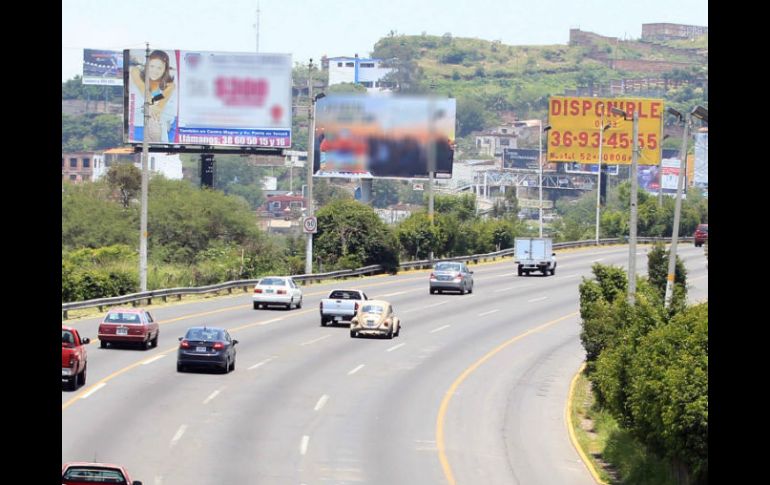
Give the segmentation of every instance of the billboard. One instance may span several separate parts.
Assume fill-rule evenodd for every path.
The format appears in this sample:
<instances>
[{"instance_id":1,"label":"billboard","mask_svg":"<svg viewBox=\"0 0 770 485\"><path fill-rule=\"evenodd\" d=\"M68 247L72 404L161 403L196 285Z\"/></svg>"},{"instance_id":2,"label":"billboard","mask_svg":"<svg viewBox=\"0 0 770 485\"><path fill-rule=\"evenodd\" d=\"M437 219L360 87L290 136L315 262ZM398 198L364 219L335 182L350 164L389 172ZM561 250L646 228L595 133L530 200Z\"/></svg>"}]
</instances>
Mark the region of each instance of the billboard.
<instances>
[{"instance_id":1,"label":"billboard","mask_svg":"<svg viewBox=\"0 0 770 485\"><path fill-rule=\"evenodd\" d=\"M694 151L695 155L694 178L693 182L696 187L708 188L708 132L696 133L695 138L695 147Z\"/></svg>"},{"instance_id":2,"label":"billboard","mask_svg":"<svg viewBox=\"0 0 770 485\"><path fill-rule=\"evenodd\" d=\"M587 164L575 162L568 162L564 163L565 173L582 174L598 174L598 164ZM609 165L605 164L605 173L611 175L618 175L619 165Z\"/></svg>"},{"instance_id":3,"label":"billboard","mask_svg":"<svg viewBox=\"0 0 770 485\"><path fill-rule=\"evenodd\" d=\"M82 85L98 85L123 86L123 54L119 51L88 49L83 49L83 64Z\"/></svg>"},{"instance_id":4,"label":"billboard","mask_svg":"<svg viewBox=\"0 0 770 485\"><path fill-rule=\"evenodd\" d=\"M664 194L675 195L677 187L677 179L679 172L680 162L678 149L663 149L661 163L659 166L637 166L637 179L639 188L653 194L657 194L662 185Z\"/></svg>"},{"instance_id":5,"label":"billboard","mask_svg":"<svg viewBox=\"0 0 770 485\"><path fill-rule=\"evenodd\" d=\"M318 100L315 106L315 128L314 175L322 177L369 178L428 178L428 141L432 139L435 143L436 164L435 168L436 178L451 178L454 149L456 104L454 99L426 97L372 96L362 95L331 95Z\"/></svg>"},{"instance_id":6,"label":"billboard","mask_svg":"<svg viewBox=\"0 0 770 485\"><path fill-rule=\"evenodd\" d=\"M148 142L152 144L194 145L216 147L254 147L287 148L291 147L291 56L287 54L239 53L169 50L153 50L149 56L150 91L150 120L146 128L143 118L145 49L124 50L124 138L127 143L142 143L146 132Z\"/></svg>"},{"instance_id":7,"label":"billboard","mask_svg":"<svg viewBox=\"0 0 770 485\"><path fill-rule=\"evenodd\" d=\"M603 163L628 165L632 163L633 122L611 112L613 107L626 111L630 115L635 111L639 114L638 131L638 145L640 149L638 165L658 165L660 160L660 149L663 101L658 99L620 99L564 96L551 96L549 100L549 122L547 159L551 162L565 162L596 163L599 158L600 128L604 112L604 123L609 125L601 140Z\"/></svg>"},{"instance_id":8,"label":"billboard","mask_svg":"<svg viewBox=\"0 0 770 485\"><path fill-rule=\"evenodd\" d=\"M525 169L539 171L538 158L541 152L536 149L503 148L503 168L514 169Z\"/></svg>"}]
</instances>

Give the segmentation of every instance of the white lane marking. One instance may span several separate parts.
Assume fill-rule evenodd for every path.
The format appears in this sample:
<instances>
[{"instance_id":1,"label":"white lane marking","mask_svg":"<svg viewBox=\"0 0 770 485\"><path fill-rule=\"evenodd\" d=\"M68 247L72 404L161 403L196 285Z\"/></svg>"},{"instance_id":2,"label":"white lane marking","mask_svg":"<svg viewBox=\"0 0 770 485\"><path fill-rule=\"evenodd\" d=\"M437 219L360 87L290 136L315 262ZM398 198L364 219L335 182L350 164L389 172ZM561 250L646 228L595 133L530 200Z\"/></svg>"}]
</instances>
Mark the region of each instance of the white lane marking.
<instances>
[{"instance_id":1,"label":"white lane marking","mask_svg":"<svg viewBox=\"0 0 770 485\"><path fill-rule=\"evenodd\" d=\"M216 390L206 398L203 402L204 406L206 404L215 398L220 392L220 390Z\"/></svg>"},{"instance_id":2,"label":"white lane marking","mask_svg":"<svg viewBox=\"0 0 770 485\"><path fill-rule=\"evenodd\" d=\"M444 325L444 326L436 328L436 329L430 331L429 333L433 333L438 332L445 329L450 327L452 325Z\"/></svg>"},{"instance_id":3,"label":"white lane marking","mask_svg":"<svg viewBox=\"0 0 770 485\"><path fill-rule=\"evenodd\" d=\"M528 303L536 302L545 300L549 297L538 297L540 298L536 298L529 300L528 299Z\"/></svg>"},{"instance_id":4,"label":"white lane marking","mask_svg":"<svg viewBox=\"0 0 770 485\"><path fill-rule=\"evenodd\" d=\"M86 399L97 391L106 386L106 383L101 383L97 385L92 389L81 397L81 399Z\"/></svg>"},{"instance_id":5,"label":"white lane marking","mask_svg":"<svg viewBox=\"0 0 770 485\"><path fill-rule=\"evenodd\" d=\"M271 357L256 364L248 368L248 370L251 370L261 366L275 359L275 357Z\"/></svg>"},{"instance_id":6,"label":"white lane marking","mask_svg":"<svg viewBox=\"0 0 770 485\"><path fill-rule=\"evenodd\" d=\"M494 309L496 310L493 310L479 314L477 315L481 317L484 316L501 311L498 309Z\"/></svg>"},{"instance_id":7,"label":"white lane marking","mask_svg":"<svg viewBox=\"0 0 770 485\"><path fill-rule=\"evenodd\" d=\"M325 405L329 398L329 396L327 395L323 395L318 401L316 405L315 406L314 411L319 411Z\"/></svg>"},{"instance_id":8,"label":"white lane marking","mask_svg":"<svg viewBox=\"0 0 770 485\"><path fill-rule=\"evenodd\" d=\"M395 296L405 294L408 292L406 291L402 291L398 292L390 293L382 295L380 295L384 297L388 297Z\"/></svg>"},{"instance_id":9,"label":"white lane marking","mask_svg":"<svg viewBox=\"0 0 770 485\"><path fill-rule=\"evenodd\" d=\"M581 276L578 274L568 274L570 275L565 275L559 277L564 278L576 277Z\"/></svg>"},{"instance_id":10,"label":"white lane marking","mask_svg":"<svg viewBox=\"0 0 770 485\"><path fill-rule=\"evenodd\" d=\"M351 375L357 372L362 369L365 365L363 363L347 373L349 374L347 375Z\"/></svg>"},{"instance_id":11,"label":"white lane marking","mask_svg":"<svg viewBox=\"0 0 770 485\"><path fill-rule=\"evenodd\" d=\"M417 308L413 308L408 310L401 311L400 313L407 313L413 311L422 310L438 306L443 305L449 302L448 300L444 300L434 304L423 306Z\"/></svg>"},{"instance_id":12,"label":"white lane marking","mask_svg":"<svg viewBox=\"0 0 770 485\"><path fill-rule=\"evenodd\" d=\"M386 350L388 352L390 352L399 348L405 345L405 343L400 343Z\"/></svg>"},{"instance_id":13,"label":"white lane marking","mask_svg":"<svg viewBox=\"0 0 770 485\"><path fill-rule=\"evenodd\" d=\"M142 363L142 365L147 365L160 359L167 356L165 355L167 354L163 354L155 357Z\"/></svg>"},{"instance_id":14,"label":"white lane marking","mask_svg":"<svg viewBox=\"0 0 770 485\"><path fill-rule=\"evenodd\" d=\"M310 437L308 435L304 435L301 440L300 447L300 451L301 455L305 455L307 451L308 446Z\"/></svg>"},{"instance_id":15,"label":"white lane marking","mask_svg":"<svg viewBox=\"0 0 770 485\"><path fill-rule=\"evenodd\" d=\"M494 290L495 294L497 292L501 292L510 290L515 288L517 287L506 287L508 288L497 289L499 290Z\"/></svg>"},{"instance_id":16,"label":"white lane marking","mask_svg":"<svg viewBox=\"0 0 770 485\"><path fill-rule=\"evenodd\" d=\"M309 345L311 344L327 338L330 338L331 336L332 335L328 334L324 336L313 340L302 343L301 346Z\"/></svg>"},{"instance_id":17,"label":"white lane marking","mask_svg":"<svg viewBox=\"0 0 770 485\"><path fill-rule=\"evenodd\" d=\"M184 424L180 426L180 427L172 439L170 443L170 447L173 447L181 438L185 432L188 426Z\"/></svg>"},{"instance_id":18,"label":"white lane marking","mask_svg":"<svg viewBox=\"0 0 770 485\"><path fill-rule=\"evenodd\" d=\"M280 318L276 318L264 321L265 322L259 322L258 325L267 325L267 324L282 320L285 318L283 317L278 317Z\"/></svg>"},{"instance_id":19,"label":"white lane marking","mask_svg":"<svg viewBox=\"0 0 770 485\"><path fill-rule=\"evenodd\" d=\"M605 258L600 258L592 260L592 263L595 263L603 260Z\"/></svg>"}]
</instances>

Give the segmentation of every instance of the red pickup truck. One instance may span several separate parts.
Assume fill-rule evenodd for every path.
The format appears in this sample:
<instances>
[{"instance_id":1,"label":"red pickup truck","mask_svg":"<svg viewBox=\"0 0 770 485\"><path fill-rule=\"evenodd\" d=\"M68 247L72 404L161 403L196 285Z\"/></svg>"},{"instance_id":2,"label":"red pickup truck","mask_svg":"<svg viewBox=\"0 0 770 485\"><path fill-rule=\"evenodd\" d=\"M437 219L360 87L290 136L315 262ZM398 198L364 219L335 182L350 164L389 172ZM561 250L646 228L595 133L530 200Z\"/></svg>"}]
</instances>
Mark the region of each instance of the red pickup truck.
<instances>
[{"instance_id":1,"label":"red pickup truck","mask_svg":"<svg viewBox=\"0 0 770 485\"><path fill-rule=\"evenodd\" d=\"M79 385L84 385L86 381L87 361L87 354L85 346L90 342L90 338L82 338L74 327L62 326L62 381L67 383L69 390L75 391Z\"/></svg>"}]
</instances>

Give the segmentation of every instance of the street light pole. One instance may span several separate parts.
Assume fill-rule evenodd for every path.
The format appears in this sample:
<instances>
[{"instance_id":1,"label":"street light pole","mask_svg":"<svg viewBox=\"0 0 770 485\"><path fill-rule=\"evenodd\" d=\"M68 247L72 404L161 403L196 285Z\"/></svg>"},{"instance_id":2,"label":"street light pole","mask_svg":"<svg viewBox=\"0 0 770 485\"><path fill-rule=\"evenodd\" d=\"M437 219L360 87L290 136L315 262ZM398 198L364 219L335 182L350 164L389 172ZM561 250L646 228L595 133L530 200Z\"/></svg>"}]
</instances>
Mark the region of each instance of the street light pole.
<instances>
[{"instance_id":1,"label":"street light pole","mask_svg":"<svg viewBox=\"0 0 770 485\"><path fill-rule=\"evenodd\" d=\"M539 237L542 238L543 236L543 177L542 143L542 135L543 131L542 120L538 119L539 137L539 156L538 160L539 164Z\"/></svg>"},{"instance_id":2,"label":"street light pole","mask_svg":"<svg viewBox=\"0 0 770 485\"><path fill-rule=\"evenodd\" d=\"M635 110L632 114L633 127L632 136L632 153L631 176L630 210L629 233L629 250L628 273L628 291L627 295L628 303L632 305L635 303L636 281L636 253L637 231L637 217L638 183L637 171L638 163L638 126L639 118L638 111ZM628 120L628 113L618 108L611 108L612 113L623 116L624 120Z\"/></svg>"},{"instance_id":3,"label":"street light pole","mask_svg":"<svg viewBox=\"0 0 770 485\"><path fill-rule=\"evenodd\" d=\"M708 114L706 109L700 106L696 106L691 112L683 116L680 112L672 108L667 108L669 112L679 117L680 120L684 122L683 137L680 153L680 164L677 187L671 245L669 249L669 254L668 269L664 301L665 308L669 309L672 299L675 280L676 257L680 219L682 193L684 189L684 183L689 136L689 130L693 115L707 122Z\"/></svg>"},{"instance_id":4,"label":"street light pole","mask_svg":"<svg viewBox=\"0 0 770 485\"><path fill-rule=\"evenodd\" d=\"M306 216L307 217L313 217L314 213L313 200L313 176L314 154L314 144L315 140L314 133L314 108L312 71L313 65L311 57L308 68L309 106L308 118L309 116L308 131L308 156L306 164L307 168ZM305 274L312 274L313 233L307 233L306 250Z\"/></svg>"},{"instance_id":5,"label":"street light pole","mask_svg":"<svg viewBox=\"0 0 770 485\"><path fill-rule=\"evenodd\" d=\"M150 54L149 43L146 44L145 77L143 125L143 148L142 152L141 199L140 230L140 246L139 250L140 254L139 272L140 280L140 291L147 291L147 235L148 213L148 159L149 155L148 132L148 128L150 117L149 107L150 105L150 87L149 58Z\"/></svg>"},{"instance_id":6,"label":"street light pole","mask_svg":"<svg viewBox=\"0 0 770 485\"><path fill-rule=\"evenodd\" d=\"M602 102L597 103L601 105L601 115L599 139L599 155L597 176L598 180L597 185L596 218L595 241L597 246L599 245L600 225L600 215L601 193L601 180L603 160L602 157L603 137L603 133L605 129L604 124L604 103Z\"/></svg>"}]
</instances>

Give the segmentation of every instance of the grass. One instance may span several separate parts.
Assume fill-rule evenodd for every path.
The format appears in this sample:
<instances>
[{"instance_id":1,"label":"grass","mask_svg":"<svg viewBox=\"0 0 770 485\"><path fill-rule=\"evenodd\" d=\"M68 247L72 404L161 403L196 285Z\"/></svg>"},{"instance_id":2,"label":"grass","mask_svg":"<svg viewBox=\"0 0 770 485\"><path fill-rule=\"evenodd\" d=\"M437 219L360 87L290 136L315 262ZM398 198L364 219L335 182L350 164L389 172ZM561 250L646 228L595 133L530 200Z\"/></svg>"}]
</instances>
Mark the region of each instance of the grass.
<instances>
[{"instance_id":1,"label":"grass","mask_svg":"<svg viewBox=\"0 0 770 485\"><path fill-rule=\"evenodd\" d=\"M592 391L590 382L582 372L576 383L571 407L573 430L579 445L604 483L609 484L648 485L676 485L677 483L668 462L647 451L645 447L634 439L630 432L620 427L616 420L607 412L599 408Z\"/></svg>"}]
</instances>

